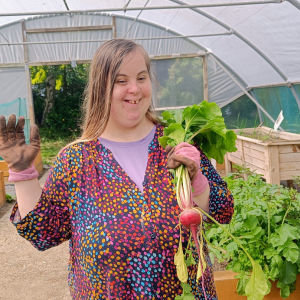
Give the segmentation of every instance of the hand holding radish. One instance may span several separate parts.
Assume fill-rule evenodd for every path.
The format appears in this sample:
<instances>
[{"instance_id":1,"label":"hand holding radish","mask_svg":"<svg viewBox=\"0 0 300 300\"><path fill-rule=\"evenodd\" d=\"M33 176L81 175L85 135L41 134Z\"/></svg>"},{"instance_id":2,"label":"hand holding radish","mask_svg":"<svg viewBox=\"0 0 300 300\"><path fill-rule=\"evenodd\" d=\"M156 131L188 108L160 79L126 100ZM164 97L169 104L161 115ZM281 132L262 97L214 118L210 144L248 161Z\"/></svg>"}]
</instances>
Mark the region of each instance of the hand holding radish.
<instances>
[{"instance_id":1,"label":"hand holding radish","mask_svg":"<svg viewBox=\"0 0 300 300\"><path fill-rule=\"evenodd\" d=\"M180 165L184 165L187 167L191 181L191 183L193 183L197 175L200 165L200 153L195 146L185 142L183 142L174 147L174 148L168 145L166 148L166 152L168 153L168 167L171 169L175 169L179 167Z\"/></svg>"},{"instance_id":2,"label":"hand holding radish","mask_svg":"<svg viewBox=\"0 0 300 300\"><path fill-rule=\"evenodd\" d=\"M186 142L182 142L177 146L173 148L170 146L165 147L168 154L168 166L170 169L174 169L178 168L182 164L187 167L192 186L195 191L191 195L196 196L204 192L208 184L207 178L203 175L199 169L200 167L200 153L196 147Z\"/></svg>"}]
</instances>

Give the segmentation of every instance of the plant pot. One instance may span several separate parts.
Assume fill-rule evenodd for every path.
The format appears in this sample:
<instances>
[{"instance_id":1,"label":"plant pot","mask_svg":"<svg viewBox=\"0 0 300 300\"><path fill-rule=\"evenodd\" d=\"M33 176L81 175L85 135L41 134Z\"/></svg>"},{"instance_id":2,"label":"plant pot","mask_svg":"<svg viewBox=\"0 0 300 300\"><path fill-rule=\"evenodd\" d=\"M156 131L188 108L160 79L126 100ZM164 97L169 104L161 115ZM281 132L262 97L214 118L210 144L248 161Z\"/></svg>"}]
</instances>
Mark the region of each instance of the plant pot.
<instances>
[{"instance_id":1,"label":"plant pot","mask_svg":"<svg viewBox=\"0 0 300 300\"><path fill-rule=\"evenodd\" d=\"M242 165L246 165L250 170L263 175L267 183L280 184L280 180L294 180L293 176L300 176L300 135L286 132L275 131L267 127L260 127L259 129L255 128L244 129L242 133L250 135L259 131L263 137L270 136L270 139L264 141L257 139L240 135L237 135L236 146L238 150L232 153L227 153L225 156L225 164L226 174L232 172L232 164ZM238 134L241 130L234 130Z\"/></svg>"},{"instance_id":2,"label":"plant pot","mask_svg":"<svg viewBox=\"0 0 300 300\"><path fill-rule=\"evenodd\" d=\"M237 294L237 288L236 288L238 280L233 277L237 274L232 271L215 271L214 274L215 283L219 300L247 300L247 296L241 296ZM272 287L270 293L264 297L264 300L282 300L280 293L280 289L276 287L276 282L272 282ZM300 274L298 274L297 279L296 286L296 290L286 299L291 300L300 300Z\"/></svg>"}]
</instances>

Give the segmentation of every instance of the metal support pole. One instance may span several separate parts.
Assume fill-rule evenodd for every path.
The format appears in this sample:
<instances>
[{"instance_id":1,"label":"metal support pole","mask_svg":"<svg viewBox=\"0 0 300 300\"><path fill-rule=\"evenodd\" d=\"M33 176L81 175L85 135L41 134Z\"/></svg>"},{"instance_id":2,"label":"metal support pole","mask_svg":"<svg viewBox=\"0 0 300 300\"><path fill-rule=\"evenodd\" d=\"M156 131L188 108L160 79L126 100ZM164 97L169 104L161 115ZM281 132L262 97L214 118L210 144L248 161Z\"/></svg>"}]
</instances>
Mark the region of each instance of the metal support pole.
<instances>
[{"instance_id":1,"label":"metal support pole","mask_svg":"<svg viewBox=\"0 0 300 300\"><path fill-rule=\"evenodd\" d=\"M141 10L133 22L130 26L127 31L124 35L123 38L125 38L128 33L136 22L143 11L144 10ZM150 0L147 0L147 1L144 6L145 7L146 7Z\"/></svg>"},{"instance_id":2,"label":"metal support pole","mask_svg":"<svg viewBox=\"0 0 300 300\"><path fill-rule=\"evenodd\" d=\"M278 4L282 1L272 0L266 0L264 1L255 1L228 3L219 3L197 4L190 5L164 6L138 7L126 7L126 11L145 10L152 10L171 9L175 9L198 8L215 7L238 6L253 5ZM37 15L61 14L72 14L92 12L105 12L109 13L115 11L121 12L124 11L124 7L120 7L118 8L105 8L101 9L79 10L53 11L49 11L45 12L45 11L36 12L4 13L0 13L0 17L14 16Z\"/></svg>"},{"instance_id":3,"label":"metal support pole","mask_svg":"<svg viewBox=\"0 0 300 300\"><path fill-rule=\"evenodd\" d=\"M207 55L203 56L203 80L204 96L204 100L209 101L208 83L208 79L207 62L207 58L206 56Z\"/></svg>"},{"instance_id":4,"label":"metal support pole","mask_svg":"<svg viewBox=\"0 0 300 300\"><path fill-rule=\"evenodd\" d=\"M271 116L256 100L234 77L231 73L227 70L211 55L212 58L223 70L243 91L261 110L275 125L275 121ZM280 126L279 128L283 131L284 131Z\"/></svg>"},{"instance_id":5,"label":"metal support pole","mask_svg":"<svg viewBox=\"0 0 300 300\"><path fill-rule=\"evenodd\" d=\"M259 118L260 119L260 123L263 122L261 110L260 111L259 107L257 107ZM256 99L257 102L256 96L254 94L252 90L249 91L249 92L253 97L254 98Z\"/></svg>"},{"instance_id":6,"label":"metal support pole","mask_svg":"<svg viewBox=\"0 0 300 300\"><path fill-rule=\"evenodd\" d=\"M300 100L298 95L293 85L290 85L290 88L293 94L298 105L300 111Z\"/></svg>"},{"instance_id":7,"label":"metal support pole","mask_svg":"<svg viewBox=\"0 0 300 300\"><path fill-rule=\"evenodd\" d=\"M98 42L104 42L110 40L108 39L101 39L97 40L89 40L61 41L53 41L33 42L18 42L4 43L0 43L0 46L22 45L46 44L52 44L73 43L77 43ZM197 35L177 36L154 37L132 38L129 40L146 40L165 39L172 39L183 38L200 37L213 36L228 35L231 33L229 32L224 32L222 33L202 34Z\"/></svg>"},{"instance_id":8,"label":"metal support pole","mask_svg":"<svg viewBox=\"0 0 300 300\"><path fill-rule=\"evenodd\" d=\"M25 72L27 88L27 93L28 97L27 98L29 106L30 126L31 125L35 124L35 120L34 107L32 91L31 80L31 75L30 70L28 66L28 64L26 64L25 67Z\"/></svg>"}]
</instances>

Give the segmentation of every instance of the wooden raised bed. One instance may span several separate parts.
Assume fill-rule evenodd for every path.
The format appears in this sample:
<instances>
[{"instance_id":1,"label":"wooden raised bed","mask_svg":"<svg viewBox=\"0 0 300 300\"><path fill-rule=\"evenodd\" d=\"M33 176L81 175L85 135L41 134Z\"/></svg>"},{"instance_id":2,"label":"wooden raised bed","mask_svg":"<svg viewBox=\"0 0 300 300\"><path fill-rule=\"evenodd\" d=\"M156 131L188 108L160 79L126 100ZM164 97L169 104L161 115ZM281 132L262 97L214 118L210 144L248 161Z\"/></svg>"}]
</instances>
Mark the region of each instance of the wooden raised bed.
<instances>
[{"instance_id":1,"label":"wooden raised bed","mask_svg":"<svg viewBox=\"0 0 300 300\"><path fill-rule=\"evenodd\" d=\"M4 174L1 170L0 172L0 207L4 205L6 202L5 183L4 185Z\"/></svg>"},{"instance_id":2,"label":"wooden raised bed","mask_svg":"<svg viewBox=\"0 0 300 300\"><path fill-rule=\"evenodd\" d=\"M8 171L8 167L7 163L3 160L0 160L0 173L2 170L4 177L4 182L7 183L8 183L8 175L9 177ZM43 171L43 165L41 153L40 151L36 159L35 160L35 166L39 174Z\"/></svg>"},{"instance_id":3,"label":"wooden raised bed","mask_svg":"<svg viewBox=\"0 0 300 300\"><path fill-rule=\"evenodd\" d=\"M214 274L215 283L219 300L247 300L247 296L239 296L237 293L237 284L238 280L233 277L237 274L231 271L230 271L215 271ZM264 300L282 300L280 293L280 289L276 287L276 283L272 281L272 288L270 293L264 297ZM296 289L287 299L290 300L300 300L300 274L297 274Z\"/></svg>"},{"instance_id":4,"label":"wooden raised bed","mask_svg":"<svg viewBox=\"0 0 300 300\"><path fill-rule=\"evenodd\" d=\"M261 131L261 135L269 135L273 139L264 141L239 135L237 135L236 146L238 150L233 153L227 153L225 156L225 164L226 174L232 172L232 164L242 165L243 164L251 170L263 175L267 183L271 183L280 184L280 180L294 180L293 176L300 176L300 135L286 132L274 131L270 128L266 127L262 127L258 129L243 129L243 134L251 134L255 131ZM239 133L236 129L235 133Z\"/></svg>"}]
</instances>

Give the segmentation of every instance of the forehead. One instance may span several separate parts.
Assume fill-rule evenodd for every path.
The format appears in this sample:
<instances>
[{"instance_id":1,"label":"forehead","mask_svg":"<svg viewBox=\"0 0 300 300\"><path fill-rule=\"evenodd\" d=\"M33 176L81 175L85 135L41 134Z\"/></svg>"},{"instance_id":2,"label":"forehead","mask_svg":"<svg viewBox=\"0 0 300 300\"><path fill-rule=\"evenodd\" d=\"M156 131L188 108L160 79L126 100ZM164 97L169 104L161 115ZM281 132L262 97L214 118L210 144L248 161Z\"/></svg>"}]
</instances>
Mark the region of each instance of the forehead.
<instances>
[{"instance_id":1,"label":"forehead","mask_svg":"<svg viewBox=\"0 0 300 300\"><path fill-rule=\"evenodd\" d=\"M139 49L136 49L125 56L123 60L118 73L120 74L124 74L128 75L136 73L137 74L144 70L147 71L147 68L145 59L142 53Z\"/></svg>"}]
</instances>

